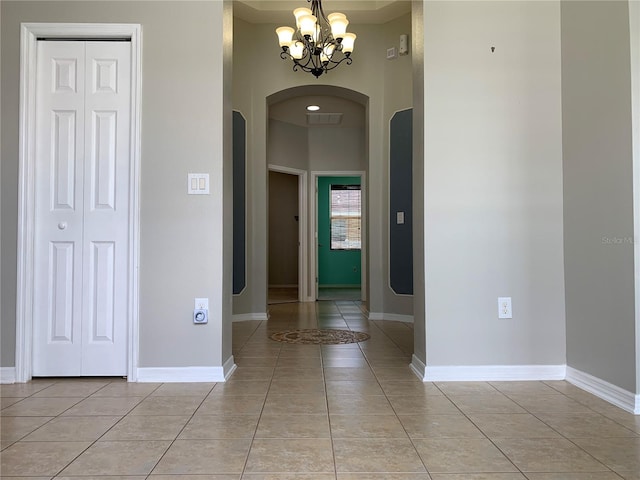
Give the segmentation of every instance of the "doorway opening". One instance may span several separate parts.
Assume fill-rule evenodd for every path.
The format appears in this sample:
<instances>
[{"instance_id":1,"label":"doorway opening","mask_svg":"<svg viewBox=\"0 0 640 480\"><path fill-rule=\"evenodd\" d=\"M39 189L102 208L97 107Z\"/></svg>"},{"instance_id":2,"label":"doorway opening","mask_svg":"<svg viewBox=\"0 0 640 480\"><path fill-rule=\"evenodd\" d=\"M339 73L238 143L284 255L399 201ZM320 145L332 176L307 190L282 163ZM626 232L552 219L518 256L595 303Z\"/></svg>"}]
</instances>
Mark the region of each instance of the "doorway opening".
<instances>
[{"instance_id":1,"label":"doorway opening","mask_svg":"<svg viewBox=\"0 0 640 480\"><path fill-rule=\"evenodd\" d=\"M304 171L270 165L268 176L268 304L289 303L304 301L304 296L307 289L306 258L306 219L307 175Z\"/></svg>"},{"instance_id":2,"label":"doorway opening","mask_svg":"<svg viewBox=\"0 0 640 480\"><path fill-rule=\"evenodd\" d=\"M267 161L269 169L300 176L310 173L309 182L303 181L305 193L300 190L299 213L300 227L304 229L300 233L299 282L298 297L300 301L312 302L318 300L318 252L316 198L316 188L319 176L354 176L363 187L360 225L362 240L359 263L350 266L351 273L358 275L359 281L342 287L351 289L359 287L356 300L366 300L367 275L366 236L366 196L364 191L365 177L368 166L368 97L355 91L339 87L325 85L293 87L267 97L268 116ZM271 270L273 263L269 257L268 285L274 285ZM343 282L333 282L332 286L335 294ZM309 105L317 106L319 110L307 111ZM345 219L336 219L336 223L345 223ZM267 249L270 258L272 248L271 244ZM355 292L349 291L349 298Z\"/></svg>"}]
</instances>

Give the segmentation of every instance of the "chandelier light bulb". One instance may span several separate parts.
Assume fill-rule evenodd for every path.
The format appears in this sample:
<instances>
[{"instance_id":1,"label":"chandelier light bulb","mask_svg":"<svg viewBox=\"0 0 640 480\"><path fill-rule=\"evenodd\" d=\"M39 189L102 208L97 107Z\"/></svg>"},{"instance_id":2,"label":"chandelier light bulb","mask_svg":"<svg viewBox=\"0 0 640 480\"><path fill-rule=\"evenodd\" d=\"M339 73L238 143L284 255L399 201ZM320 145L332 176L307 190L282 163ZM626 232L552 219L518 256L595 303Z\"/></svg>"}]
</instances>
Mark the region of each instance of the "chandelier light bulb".
<instances>
[{"instance_id":1,"label":"chandelier light bulb","mask_svg":"<svg viewBox=\"0 0 640 480\"><path fill-rule=\"evenodd\" d=\"M355 40L357 36L353 33L345 33L343 38L342 41L342 52L346 54L351 54L349 53L353 52Z\"/></svg>"},{"instance_id":2,"label":"chandelier light bulb","mask_svg":"<svg viewBox=\"0 0 640 480\"><path fill-rule=\"evenodd\" d=\"M336 47L335 44L328 44L324 46L323 50L323 54L329 59L332 57Z\"/></svg>"},{"instance_id":3,"label":"chandelier light bulb","mask_svg":"<svg viewBox=\"0 0 640 480\"><path fill-rule=\"evenodd\" d=\"M298 8L293 11L293 15L295 16L296 20L296 25L299 30L300 26L300 18L305 15L313 15L313 13L310 9L301 7L303 8Z\"/></svg>"},{"instance_id":4,"label":"chandelier light bulb","mask_svg":"<svg viewBox=\"0 0 640 480\"><path fill-rule=\"evenodd\" d=\"M295 59L298 60L302 59L304 55L304 44L298 41L294 41L290 43L289 48L290 55Z\"/></svg>"},{"instance_id":5,"label":"chandelier light bulb","mask_svg":"<svg viewBox=\"0 0 640 480\"><path fill-rule=\"evenodd\" d=\"M313 15L304 15L300 17L300 31L303 36L313 36L316 31L316 26L317 18Z\"/></svg>"},{"instance_id":6,"label":"chandelier light bulb","mask_svg":"<svg viewBox=\"0 0 640 480\"><path fill-rule=\"evenodd\" d=\"M329 14L327 18L331 27L332 34L335 39L339 41L344 35L349 22L344 14L337 12L335 13Z\"/></svg>"},{"instance_id":7,"label":"chandelier light bulb","mask_svg":"<svg viewBox=\"0 0 640 480\"><path fill-rule=\"evenodd\" d=\"M278 35L279 43L281 47L288 47L292 41L295 30L292 27L283 26L276 29L276 34Z\"/></svg>"}]
</instances>

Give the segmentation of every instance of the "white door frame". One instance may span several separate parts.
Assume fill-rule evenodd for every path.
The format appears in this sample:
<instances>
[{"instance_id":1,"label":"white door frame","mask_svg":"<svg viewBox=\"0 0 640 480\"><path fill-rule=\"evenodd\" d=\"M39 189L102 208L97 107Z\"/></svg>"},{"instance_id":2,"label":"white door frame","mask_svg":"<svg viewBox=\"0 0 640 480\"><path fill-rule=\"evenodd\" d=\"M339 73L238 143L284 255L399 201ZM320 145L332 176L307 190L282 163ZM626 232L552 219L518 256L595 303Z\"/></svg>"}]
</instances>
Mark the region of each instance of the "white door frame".
<instances>
[{"instance_id":1,"label":"white door frame","mask_svg":"<svg viewBox=\"0 0 640 480\"><path fill-rule=\"evenodd\" d=\"M314 296L313 301L317 300L318 296L318 284L317 280L318 272L317 230L318 220L317 200L318 196L318 177L360 177L361 181L361 255L361 301L366 302L367 282L367 238L368 238L367 210L368 200L366 186L366 171L311 171L311 180L313 187L313 193L310 197L311 205L310 211L312 211L314 221L309 223L309 238L312 239L310 246L311 270L310 278L314 279L312 291Z\"/></svg>"},{"instance_id":2,"label":"white door frame","mask_svg":"<svg viewBox=\"0 0 640 480\"><path fill-rule=\"evenodd\" d=\"M311 299L309 294L308 269L307 253L308 251L307 227L308 219L308 192L307 171L286 167L269 164L267 169L271 171L298 176L298 209L299 213L298 234L299 241L298 256L298 302L315 301L315 298ZM269 283L267 278L267 285Z\"/></svg>"},{"instance_id":3,"label":"white door frame","mask_svg":"<svg viewBox=\"0 0 640 480\"><path fill-rule=\"evenodd\" d=\"M137 381L137 371L139 348L138 333L139 311L139 233L140 229L139 198L140 172L141 54L142 49L141 24L29 23L22 23L21 28L20 100L18 235L17 254L18 258L16 312L16 382L27 382L32 378L33 335L34 236L35 228L35 186L34 181L36 136L35 131L36 109L36 62L37 42L39 38L76 38L89 40L93 38L128 38L131 42L131 105L129 209L129 237L128 280L129 290L127 310L127 329L128 333L127 356L127 377L129 381Z\"/></svg>"}]
</instances>

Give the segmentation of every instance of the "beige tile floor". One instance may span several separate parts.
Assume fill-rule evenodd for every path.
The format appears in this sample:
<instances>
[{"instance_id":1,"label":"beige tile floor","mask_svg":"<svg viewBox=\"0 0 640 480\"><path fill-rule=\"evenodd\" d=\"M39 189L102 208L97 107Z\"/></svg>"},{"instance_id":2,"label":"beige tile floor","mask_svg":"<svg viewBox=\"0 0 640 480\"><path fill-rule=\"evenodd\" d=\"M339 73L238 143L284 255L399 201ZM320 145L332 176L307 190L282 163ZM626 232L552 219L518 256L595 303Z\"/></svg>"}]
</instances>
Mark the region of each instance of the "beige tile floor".
<instances>
[{"instance_id":1,"label":"beige tile floor","mask_svg":"<svg viewBox=\"0 0 640 480\"><path fill-rule=\"evenodd\" d=\"M356 302L272 305L270 321L234 323L234 355L239 369L226 384L130 384L120 379L40 379L27 383L1 386L1 478L61 479L230 480L365 480L587 480L640 479L640 419L564 382L495 382L422 384L407 368L413 343L411 326L395 322L367 321ZM291 328L319 327L366 331L372 339L359 344L328 346L278 344L267 337L270 333Z\"/></svg>"},{"instance_id":2,"label":"beige tile floor","mask_svg":"<svg viewBox=\"0 0 640 480\"><path fill-rule=\"evenodd\" d=\"M346 300L353 301L361 299L361 290L359 287L349 288L318 287L318 300L325 301L339 301ZM268 304L293 303L299 302L298 287L269 287L268 292Z\"/></svg>"}]
</instances>

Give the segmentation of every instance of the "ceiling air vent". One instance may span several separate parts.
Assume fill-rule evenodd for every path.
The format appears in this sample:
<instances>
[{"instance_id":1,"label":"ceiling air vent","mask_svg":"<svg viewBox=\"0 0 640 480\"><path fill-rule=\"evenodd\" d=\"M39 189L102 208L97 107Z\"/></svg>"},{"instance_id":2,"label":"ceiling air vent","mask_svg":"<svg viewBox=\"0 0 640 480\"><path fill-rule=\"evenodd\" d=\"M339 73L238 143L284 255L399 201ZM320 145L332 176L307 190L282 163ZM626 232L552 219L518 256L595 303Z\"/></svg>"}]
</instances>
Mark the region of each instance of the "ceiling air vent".
<instances>
[{"instance_id":1,"label":"ceiling air vent","mask_svg":"<svg viewBox=\"0 0 640 480\"><path fill-rule=\"evenodd\" d=\"M314 113L307 113L307 125L337 125L341 124L343 113L322 113L316 112Z\"/></svg>"}]
</instances>

